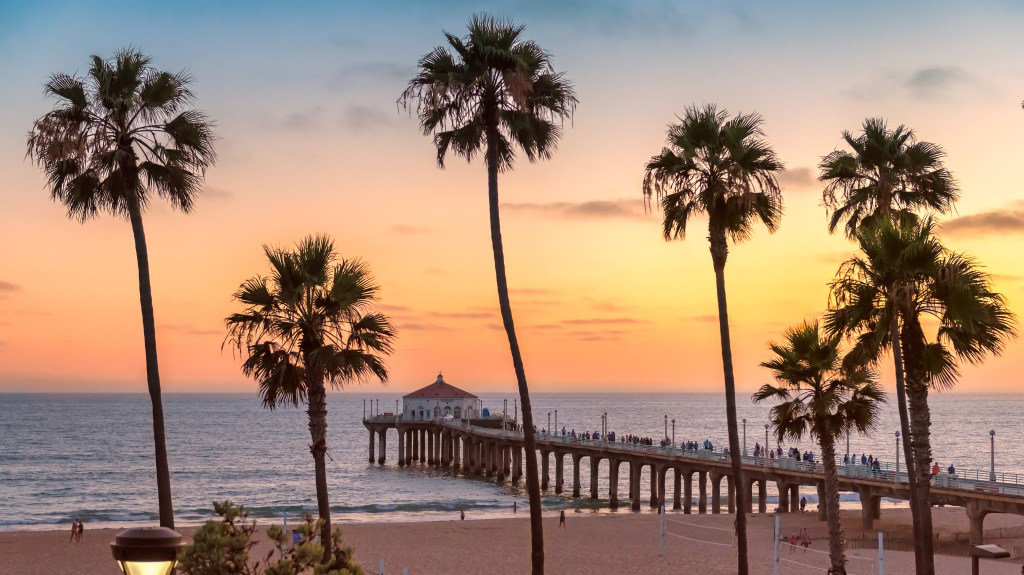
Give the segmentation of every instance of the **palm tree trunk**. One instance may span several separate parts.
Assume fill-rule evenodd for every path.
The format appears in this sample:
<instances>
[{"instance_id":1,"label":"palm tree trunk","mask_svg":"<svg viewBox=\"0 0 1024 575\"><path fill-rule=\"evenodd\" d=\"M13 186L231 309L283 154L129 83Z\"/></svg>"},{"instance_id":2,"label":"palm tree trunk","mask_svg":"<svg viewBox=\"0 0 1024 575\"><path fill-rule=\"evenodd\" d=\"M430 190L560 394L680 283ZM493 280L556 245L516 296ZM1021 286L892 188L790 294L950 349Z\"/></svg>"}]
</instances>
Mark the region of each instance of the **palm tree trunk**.
<instances>
[{"instance_id":1,"label":"palm tree trunk","mask_svg":"<svg viewBox=\"0 0 1024 575\"><path fill-rule=\"evenodd\" d=\"M916 488L911 494L912 513L916 515L915 519L920 521L921 535L915 534L917 575L934 575L935 571L933 551L933 534L930 498L930 466L931 462L930 439L930 412L927 401L928 389L924 353L925 339L917 316L905 319L901 332L901 342L906 356L907 384L907 392L912 432L912 449L914 456L914 467L913 474L916 479Z\"/></svg>"},{"instance_id":2,"label":"palm tree trunk","mask_svg":"<svg viewBox=\"0 0 1024 575\"><path fill-rule=\"evenodd\" d=\"M835 448L833 438L826 435L819 435L822 452L822 461L824 469L824 502L829 533L829 550L832 567L831 573L835 575L846 575L846 567L845 544L841 523L839 500L838 475L835 460Z\"/></svg>"},{"instance_id":3,"label":"palm tree trunk","mask_svg":"<svg viewBox=\"0 0 1024 575\"><path fill-rule=\"evenodd\" d=\"M724 229L710 228L709 238L715 274L725 388L730 459L734 481L738 487L735 491L736 505L735 529L737 545L737 575L748 575L747 547L746 502L748 495L741 486L746 485L743 476L736 406L736 397L729 328L724 273L728 250Z\"/></svg>"},{"instance_id":4,"label":"palm tree trunk","mask_svg":"<svg viewBox=\"0 0 1024 575\"><path fill-rule=\"evenodd\" d=\"M134 237L138 268L141 311L143 323L146 365L148 389L152 406L153 425L160 525L174 530L174 522L168 460L167 456L160 381L158 366L154 311L152 296L147 247L139 200L135 194L129 192L127 201L130 221Z\"/></svg>"},{"instance_id":5,"label":"palm tree trunk","mask_svg":"<svg viewBox=\"0 0 1024 575\"><path fill-rule=\"evenodd\" d=\"M308 395L308 416L311 441L310 449L314 459L316 492L319 518L324 522L321 528L321 543L324 548L324 555L322 560L325 564L330 561L333 553L331 535L331 516L326 473L325 459L327 447L327 422L326 391L322 378L311 369L307 369L305 373L306 384ZM309 350L303 349L302 352L305 366L311 365L308 360Z\"/></svg>"},{"instance_id":6,"label":"palm tree trunk","mask_svg":"<svg viewBox=\"0 0 1024 575\"><path fill-rule=\"evenodd\" d=\"M544 575L544 551L542 513L532 410L523 362L514 326L508 291L500 226L497 159L495 148L489 143L496 140L496 134L489 130L487 156L489 209L492 246L500 311L504 327L508 338L519 391L523 420L523 432L526 461L526 475L530 514L531 538L531 562L533 575Z\"/></svg>"},{"instance_id":7,"label":"palm tree trunk","mask_svg":"<svg viewBox=\"0 0 1024 575\"><path fill-rule=\"evenodd\" d=\"M898 327L899 323L899 316L894 304L889 325L895 372L897 402L900 424L900 430L904 440L903 442L904 458L906 463L908 479L908 485L912 499L917 490L917 479L913 469L915 469L911 430L909 420L905 379L905 369ZM911 503L912 519L912 531L916 540L920 540L923 536L920 512ZM919 572L923 567L921 555L915 552L915 563Z\"/></svg>"}]
</instances>

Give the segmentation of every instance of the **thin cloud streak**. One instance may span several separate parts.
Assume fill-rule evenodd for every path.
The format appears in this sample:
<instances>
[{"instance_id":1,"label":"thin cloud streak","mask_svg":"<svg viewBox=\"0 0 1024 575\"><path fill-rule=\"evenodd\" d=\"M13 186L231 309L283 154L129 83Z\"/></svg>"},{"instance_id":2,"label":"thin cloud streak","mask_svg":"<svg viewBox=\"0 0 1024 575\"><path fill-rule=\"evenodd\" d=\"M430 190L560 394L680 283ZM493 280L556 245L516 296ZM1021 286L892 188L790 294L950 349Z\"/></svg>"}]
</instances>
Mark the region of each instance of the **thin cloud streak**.
<instances>
[{"instance_id":1,"label":"thin cloud streak","mask_svg":"<svg viewBox=\"0 0 1024 575\"><path fill-rule=\"evenodd\" d=\"M644 211L643 200L636 198L622 198L613 200L597 200L581 202L521 203L505 203L501 205L502 210L515 214L535 215L559 219L578 220L603 220L614 219L642 221L649 221L653 218Z\"/></svg>"}]
</instances>

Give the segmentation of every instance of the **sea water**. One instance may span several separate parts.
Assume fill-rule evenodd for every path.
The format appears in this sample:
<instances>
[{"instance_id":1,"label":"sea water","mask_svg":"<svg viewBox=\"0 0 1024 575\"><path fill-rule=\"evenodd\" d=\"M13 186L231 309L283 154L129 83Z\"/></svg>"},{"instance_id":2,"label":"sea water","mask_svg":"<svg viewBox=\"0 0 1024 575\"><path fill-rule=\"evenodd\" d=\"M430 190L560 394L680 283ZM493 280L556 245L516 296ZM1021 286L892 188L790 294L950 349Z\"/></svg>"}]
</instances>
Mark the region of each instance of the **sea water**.
<instances>
[{"instance_id":1,"label":"sea water","mask_svg":"<svg viewBox=\"0 0 1024 575\"><path fill-rule=\"evenodd\" d=\"M93 527L154 524L158 518L150 404L146 394L0 394L0 530L63 529L77 516ZM164 394L166 434L176 525L198 524L212 516L212 501L230 500L246 506L255 518L280 520L286 513L291 519L317 508L307 415L302 408L264 409L256 394ZM328 482L333 517L336 522L397 521L452 519L463 509L469 518L510 516L513 502L526 512L525 482L513 486L418 464L404 468L397 467L397 435L389 433L385 466L368 463L369 433L360 422L365 412L393 411L400 394L344 392L328 395ZM675 431L675 442L709 440L717 446L727 445L724 398L721 394L537 394L532 397L537 428L555 424L577 432L601 430L601 416L607 412L610 431L660 438ZM996 469L1001 472L1024 471L1024 447L1020 442L1024 421L1024 396L948 394L931 396L933 456L944 470L952 462L959 469L990 469L990 430L995 430ZM894 405L886 405L874 434L849 438L852 453L868 453L887 462L895 461L898 421ZM746 419L746 446L751 454L756 442L763 443L770 404L754 404L742 392L738 397L738 416ZM589 501L589 466L582 460L583 498L577 500L547 492L542 501L547 509L571 508L606 513L607 501ZM516 414L515 394L482 394L481 399L490 412ZM601 462L600 497L607 498L607 462ZM819 452L810 439L783 445ZM628 472L623 465L618 495L625 500ZM645 510L649 486L646 467L641 483ZM843 494L843 506L857 505L856 494ZM769 508L776 503L774 484L769 484ZM813 488L804 488L809 503L817 502ZM567 485L571 485L571 461L566 457ZM837 446L837 453L846 452L845 438Z\"/></svg>"}]
</instances>

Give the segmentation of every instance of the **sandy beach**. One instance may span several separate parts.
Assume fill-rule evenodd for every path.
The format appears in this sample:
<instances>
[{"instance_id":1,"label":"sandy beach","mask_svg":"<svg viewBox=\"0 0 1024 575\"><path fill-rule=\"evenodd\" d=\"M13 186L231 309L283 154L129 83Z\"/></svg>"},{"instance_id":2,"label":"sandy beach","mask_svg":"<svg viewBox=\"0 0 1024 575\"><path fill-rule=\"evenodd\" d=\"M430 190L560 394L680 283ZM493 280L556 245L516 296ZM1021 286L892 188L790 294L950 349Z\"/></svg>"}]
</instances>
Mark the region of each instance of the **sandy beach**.
<instances>
[{"instance_id":1,"label":"sandy beach","mask_svg":"<svg viewBox=\"0 0 1024 575\"><path fill-rule=\"evenodd\" d=\"M559 528L556 513L545 518L547 572L562 575L601 573L629 573L662 574L677 573L686 565L686 572L714 575L735 573L733 549L720 543L728 543L732 516L667 514L669 529L664 557L658 554L658 516L653 514L569 514L566 528ZM399 574L407 566L410 574L493 575L528 573L529 526L526 514L507 519L398 523L372 523L343 525L345 541L356 548L356 557L368 571L376 572L381 558L385 560L387 574ZM111 558L109 545L118 529L87 530L83 544L69 543L66 531L0 532L0 572L4 575L80 575L84 573L102 575L120 573ZM825 525L813 513L782 515L783 534L805 527L815 536L810 552L783 550L783 561L781 573L815 573L824 565L826 548ZM753 574L772 573L771 516L752 515L750 519L750 560ZM986 522L986 541L1002 545L1011 550L1023 544L1024 517L992 514ZM953 538L968 527L964 512L956 508L935 508L934 514L936 530ZM851 563L851 574L877 573L874 561L878 553L872 549L850 549ZM878 527L888 532L908 532L910 520L908 510L886 510ZM913 555L905 551L886 551L886 574L912 573ZM969 558L937 554L936 562L939 573L969 573ZM1021 573L1020 558L986 563L983 573L1014 575ZM849 525L848 538L855 539L862 535L857 528L858 512L844 512L844 523ZM181 532L189 536L195 528L182 528ZM720 544L699 543L690 539L702 539Z\"/></svg>"}]
</instances>

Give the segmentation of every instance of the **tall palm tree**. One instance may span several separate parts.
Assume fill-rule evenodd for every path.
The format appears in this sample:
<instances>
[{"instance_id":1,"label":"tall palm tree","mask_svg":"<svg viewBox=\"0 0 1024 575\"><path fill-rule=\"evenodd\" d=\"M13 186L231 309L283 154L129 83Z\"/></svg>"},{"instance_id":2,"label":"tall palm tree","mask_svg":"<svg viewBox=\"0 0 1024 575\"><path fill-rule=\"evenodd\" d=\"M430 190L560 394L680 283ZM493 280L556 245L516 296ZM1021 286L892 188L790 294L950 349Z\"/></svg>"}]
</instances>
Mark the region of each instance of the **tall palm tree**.
<instances>
[{"instance_id":1,"label":"tall palm tree","mask_svg":"<svg viewBox=\"0 0 1024 575\"><path fill-rule=\"evenodd\" d=\"M226 317L227 333L225 343L236 347L244 359L242 371L257 381L263 405L268 409L306 404L312 442L310 448L314 460L318 513L323 522L321 540L327 548L324 557L331 558L331 520L325 461L327 449L327 426L326 383L335 389L374 378L384 383L389 378L383 357L391 353L395 331L386 316L372 310L379 290L366 264L356 259L337 259L329 237L319 235L303 238L292 251L263 246L272 269L270 276L256 276L245 281L233 297L243 305L243 311Z\"/></svg>"},{"instance_id":2,"label":"tall palm tree","mask_svg":"<svg viewBox=\"0 0 1024 575\"><path fill-rule=\"evenodd\" d=\"M152 404L160 525L174 528L169 468L167 458L148 256L142 214L154 195L169 200L172 206L188 214L201 190L205 171L216 160L211 123L204 114L190 107L195 97L189 88L192 79L183 72L174 74L153 68L150 58L133 49L123 49L107 60L94 55L86 77L55 73L45 85L45 94L58 100L53 109L35 121L27 139L27 154L46 174L52 199L64 205L69 218L84 222L103 213L129 219L134 238L138 269L148 388Z\"/></svg>"},{"instance_id":3,"label":"tall palm tree","mask_svg":"<svg viewBox=\"0 0 1024 575\"><path fill-rule=\"evenodd\" d=\"M784 167L763 137L761 118L757 114L738 115L730 119L727 112L710 105L702 108L689 107L680 122L669 127L666 147L647 163L642 192L648 200L655 196L664 215L663 232L665 240L684 239L690 217L705 214L708 218L708 235L716 282L722 356L724 372L729 442L733 475L738 485L743 485L741 455L737 422L735 390L724 276L729 239L736 243L749 238L756 222L762 222L771 233L776 230L782 215L782 196L775 176ZM739 574L747 575L746 500L748 496L743 489L737 489L736 527Z\"/></svg>"},{"instance_id":4,"label":"tall palm tree","mask_svg":"<svg viewBox=\"0 0 1024 575\"><path fill-rule=\"evenodd\" d=\"M864 359L876 361L885 342L902 351L910 422L908 474L911 482L911 506L914 517L917 571L919 575L934 573L930 496L930 412L927 402L928 390L952 387L958 378L958 362L979 363L989 353L1000 354L1008 338L1015 334L1015 319L1001 295L992 291L989 278L970 257L947 250L933 234L934 224L929 217L920 222L904 221L897 225L884 221L859 231L858 242L862 254L843 263L831 288L831 310L825 315L829 333L855 336L857 343L855 349ZM926 336L923 325L937 324L938 328L931 340ZM898 334L892 338L893 323L899 325Z\"/></svg>"},{"instance_id":5,"label":"tall palm tree","mask_svg":"<svg viewBox=\"0 0 1024 575\"><path fill-rule=\"evenodd\" d=\"M512 170L518 149L531 161L551 158L561 134L561 122L572 116L577 103L572 84L560 73L555 72L549 54L534 42L523 38L524 27L486 15L474 15L470 21L467 34L461 38L446 32L447 46L439 46L418 60L418 74L412 79L398 101L406 110L415 107L423 135L433 135L438 165L442 168L449 150L469 161L482 151L487 170L490 229L500 312L508 339L521 402L526 456L526 469L531 521L532 572L536 575L543 573L544 565L542 514L533 428L534 423L525 370L515 330L509 298L500 225L498 182L499 173Z\"/></svg>"},{"instance_id":6,"label":"tall palm tree","mask_svg":"<svg viewBox=\"0 0 1024 575\"><path fill-rule=\"evenodd\" d=\"M829 530L831 574L846 575L845 543L840 520L838 480L835 445L837 439L853 430L863 433L870 431L878 420L880 404L886 400L874 372L863 366L843 367L840 355L840 336L825 336L816 321L788 329L785 333L783 342L769 344L774 357L760 365L770 370L779 385L764 384L754 395L755 402L773 399L781 402L771 409L771 419L779 440L802 438L805 434L817 441L821 449L821 459L824 469L824 503Z\"/></svg>"},{"instance_id":7,"label":"tall palm tree","mask_svg":"<svg viewBox=\"0 0 1024 575\"><path fill-rule=\"evenodd\" d=\"M835 150L821 159L819 180L826 183L822 201L831 215L829 222L830 234L842 223L846 237L854 240L861 229L883 220L896 224L917 222L918 214L933 211L948 213L959 196L958 186L952 175L943 165L944 151L937 145L917 140L913 131L902 125L890 130L885 120L880 118L869 118L864 121L859 136L844 130L843 138L851 150ZM853 351L855 363L867 359L874 360L891 347L895 368L897 405L911 493L917 489L905 384L905 373L899 337L899 316L892 315L875 324L875 331L879 337L864 338ZM922 519L920 510L912 513L915 538L922 538ZM893 284L884 298L894 299L905 286ZM895 306L888 305L889 312L895 313ZM877 327L888 328L888 332L878 331ZM917 560L923 558L923 553L918 553Z\"/></svg>"}]
</instances>

